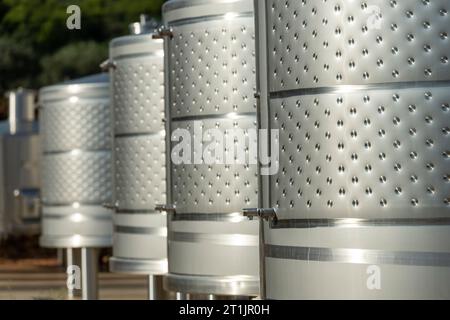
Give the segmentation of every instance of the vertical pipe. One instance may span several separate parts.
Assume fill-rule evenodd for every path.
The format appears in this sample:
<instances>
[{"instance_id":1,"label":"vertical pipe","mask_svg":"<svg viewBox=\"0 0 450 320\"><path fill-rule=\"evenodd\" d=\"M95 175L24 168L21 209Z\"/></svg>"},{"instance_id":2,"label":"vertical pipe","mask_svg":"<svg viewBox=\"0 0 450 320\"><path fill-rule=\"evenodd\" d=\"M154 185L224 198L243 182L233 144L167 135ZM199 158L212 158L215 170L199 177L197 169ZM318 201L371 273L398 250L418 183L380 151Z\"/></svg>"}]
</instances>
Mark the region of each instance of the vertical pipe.
<instances>
[{"instance_id":1,"label":"vertical pipe","mask_svg":"<svg viewBox=\"0 0 450 320\"><path fill-rule=\"evenodd\" d=\"M158 289L157 282L155 276L151 275L149 275L148 278L148 300L157 300L158 298Z\"/></svg>"},{"instance_id":2,"label":"vertical pipe","mask_svg":"<svg viewBox=\"0 0 450 320\"><path fill-rule=\"evenodd\" d=\"M82 300L98 300L98 271L97 250L93 248L81 248L82 276Z\"/></svg>"}]
</instances>

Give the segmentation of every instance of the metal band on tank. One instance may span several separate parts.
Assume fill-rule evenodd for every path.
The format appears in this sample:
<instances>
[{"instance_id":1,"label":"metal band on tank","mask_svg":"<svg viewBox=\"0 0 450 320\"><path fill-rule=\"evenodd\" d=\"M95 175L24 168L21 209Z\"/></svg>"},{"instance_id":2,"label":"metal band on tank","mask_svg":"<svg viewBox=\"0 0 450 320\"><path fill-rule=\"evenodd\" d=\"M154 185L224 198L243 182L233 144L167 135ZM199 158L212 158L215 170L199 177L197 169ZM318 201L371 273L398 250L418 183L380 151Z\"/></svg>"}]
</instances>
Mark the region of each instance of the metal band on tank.
<instances>
[{"instance_id":1,"label":"metal band on tank","mask_svg":"<svg viewBox=\"0 0 450 320\"><path fill-rule=\"evenodd\" d=\"M174 20L169 22L168 25L172 27L173 26L180 26L188 24L192 24L211 21L218 20L230 20L242 18L253 18L253 12L244 12L240 13L236 13L231 15L225 14L214 15L202 16L193 18L189 18Z\"/></svg>"},{"instance_id":2,"label":"metal band on tank","mask_svg":"<svg viewBox=\"0 0 450 320\"><path fill-rule=\"evenodd\" d=\"M115 211L115 213L120 214L151 214L160 215L163 213L153 210L155 209L132 209L120 208L116 208Z\"/></svg>"},{"instance_id":3,"label":"metal band on tank","mask_svg":"<svg viewBox=\"0 0 450 320\"><path fill-rule=\"evenodd\" d=\"M225 119L225 118L234 120L247 118L248 117L256 117L256 113L254 112L248 112L246 113L236 113L218 114L200 115L186 116L174 117L171 119L173 122L192 121L210 120L219 119Z\"/></svg>"},{"instance_id":4,"label":"metal band on tank","mask_svg":"<svg viewBox=\"0 0 450 320\"><path fill-rule=\"evenodd\" d=\"M248 218L244 217L241 213L202 213L178 213L174 214L170 214L170 220L173 221L210 221L229 222L233 222L235 223L244 221L248 221Z\"/></svg>"},{"instance_id":5,"label":"metal band on tank","mask_svg":"<svg viewBox=\"0 0 450 320\"><path fill-rule=\"evenodd\" d=\"M382 83L366 85L344 85L324 87L310 88L295 89L279 91L274 91L269 93L271 99L310 95L319 94L334 94L357 93L362 91L387 90L415 89L418 88L444 88L450 86L450 81L424 81L402 82Z\"/></svg>"},{"instance_id":6,"label":"metal band on tank","mask_svg":"<svg viewBox=\"0 0 450 320\"><path fill-rule=\"evenodd\" d=\"M74 215L76 215L76 219L80 219L81 221L92 220L105 220L110 221L111 219L110 215L95 215L97 216L90 214L91 215L82 214L73 213L65 215L49 214L43 214L42 218L47 219L67 220L71 220L75 219Z\"/></svg>"},{"instance_id":7,"label":"metal band on tank","mask_svg":"<svg viewBox=\"0 0 450 320\"><path fill-rule=\"evenodd\" d=\"M161 56L155 53L138 53L136 54L129 54L119 55L114 58L114 62L127 59L147 58L157 58L161 57ZM158 50L162 52L164 51L162 50Z\"/></svg>"},{"instance_id":8,"label":"metal band on tank","mask_svg":"<svg viewBox=\"0 0 450 320\"><path fill-rule=\"evenodd\" d=\"M167 228L159 227L141 227L123 226L117 225L114 227L114 231L118 233L134 234L138 234L153 235L164 237L167 236Z\"/></svg>"},{"instance_id":9,"label":"metal band on tank","mask_svg":"<svg viewBox=\"0 0 450 320\"><path fill-rule=\"evenodd\" d=\"M84 88L80 89L75 92L69 92L66 87L66 90L57 88L55 89L49 89L41 94L40 102L39 103L42 108L49 108L53 106L46 106L46 104L55 104L59 102L63 102L74 96L79 97L80 101L85 100L98 100L104 101L110 97L108 95L109 91L109 87L104 85L100 85L96 88ZM74 84L70 86L77 86ZM63 91L63 93L60 92Z\"/></svg>"},{"instance_id":10,"label":"metal band on tank","mask_svg":"<svg viewBox=\"0 0 450 320\"><path fill-rule=\"evenodd\" d=\"M159 132L153 132L135 133L125 133L115 134L114 137L117 138L130 138L135 137L150 136L156 136L161 135L161 131L157 131Z\"/></svg>"},{"instance_id":11,"label":"metal band on tank","mask_svg":"<svg viewBox=\"0 0 450 320\"><path fill-rule=\"evenodd\" d=\"M288 219L271 221L270 228L273 229L297 229L320 228L330 227L331 228L350 228L373 227L383 227L390 226L394 227L413 226L437 226L450 225L450 218L446 217L440 218L427 218L383 219L353 219L349 218L335 219Z\"/></svg>"},{"instance_id":12,"label":"metal band on tank","mask_svg":"<svg viewBox=\"0 0 450 320\"><path fill-rule=\"evenodd\" d=\"M72 149L70 150L44 151L43 154L46 155L61 155L65 154L88 153L105 153L109 154L110 153L110 149Z\"/></svg>"},{"instance_id":13,"label":"metal band on tank","mask_svg":"<svg viewBox=\"0 0 450 320\"><path fill-rule=\"evenodd\" d=\"M215 234L199 233L177 232L171 231L168 235L168 240L171 241L187 242L200 243L204 243L221 245L230 246L259 246L259 240L258 236L246 234Z\"/></svg>"},{"instance_id":14,"label":"metal band on tank","mask_svg":"<svg viewBox=\"0 0 450 320\"><path fill-rule=\"evenodd\" d=\"M42 204L43 207L69 207L77 209L77 208L84 207L89 206L87 207L96 206L102 206L102 203L96 202L69 202L65 203L61 202L59 203L53 202L47 202L43 201Z\"/></svg>"},{"instance_id":15,"label":"metal band on tank","mask_svg":"<svg viewBox=\"0 0 450 320\"><path fill-rule=\"evenodd\" d=\"M265 244L265 256L270 258L307 261L328 262L346 263L351 264L378 264L418 266L441 267L450 267L450 253L438 252L423 252L391 251L377 250L355 249L341 249L305 247L281 246Z\"/></svg>"}]
</instances>

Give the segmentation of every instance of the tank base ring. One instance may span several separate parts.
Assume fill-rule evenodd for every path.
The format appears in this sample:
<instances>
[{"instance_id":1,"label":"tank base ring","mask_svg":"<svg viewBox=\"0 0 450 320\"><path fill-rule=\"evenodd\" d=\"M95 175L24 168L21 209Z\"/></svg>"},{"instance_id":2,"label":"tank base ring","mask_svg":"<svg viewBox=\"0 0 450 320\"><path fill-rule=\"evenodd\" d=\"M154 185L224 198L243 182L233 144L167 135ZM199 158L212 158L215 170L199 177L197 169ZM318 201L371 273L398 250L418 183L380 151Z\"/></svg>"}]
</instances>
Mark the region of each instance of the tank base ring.
<instances>
[{"instance_id":1,"label":"tank base ring","mask_svg":"<svg viewBox=\"0 0 450 320\"><path fill-rule=\"evenodd\" d=\"M167 259L158 260L134 259L130 259L114 257L111 257L109 261L109 268L111 272L120 273L134 274L143 275L162 275L167 273Z\"/></svg>"}]
</instances>

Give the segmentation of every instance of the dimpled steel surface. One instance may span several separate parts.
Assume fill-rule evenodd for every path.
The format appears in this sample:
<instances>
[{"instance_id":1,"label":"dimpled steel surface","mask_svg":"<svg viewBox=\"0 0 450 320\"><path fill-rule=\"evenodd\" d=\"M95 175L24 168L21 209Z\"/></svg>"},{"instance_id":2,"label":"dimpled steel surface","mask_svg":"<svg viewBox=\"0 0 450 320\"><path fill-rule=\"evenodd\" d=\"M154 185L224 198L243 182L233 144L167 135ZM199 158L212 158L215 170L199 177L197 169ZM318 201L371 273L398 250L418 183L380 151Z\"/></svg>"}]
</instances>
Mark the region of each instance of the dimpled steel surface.
<instances>
[{"instance_id":1,"label":"dimpled steel surface","mask_svg":"<svg viewBox=\"0 0 450 320\"><path fill-rule=\"evenodd\" d=\"M245 136L245 146L256 143L247 134L249 129L256 129L256 108L254 96L255 80L255 61L253 7L251 1L169 1L163 8L164 23L171 29L173 36L166 39L166 52L169 74L167 110L169 115L171 133L180 128L188 130L194 140L194 128L198 123L204 132L210 129L216 129L226 134L232 129L241 129ZM257 167L252 164L176 164L170 161L171 175L171 186L169 190L169 204L176 206L176 213L169 216L168 234L169 240L169 274L165 286L174 291L228 295L258 295L258 221L247 221L238 215L242 208L257 206ZM173 141L172 148L178 144Z\"/></svg>"}]
</instances>

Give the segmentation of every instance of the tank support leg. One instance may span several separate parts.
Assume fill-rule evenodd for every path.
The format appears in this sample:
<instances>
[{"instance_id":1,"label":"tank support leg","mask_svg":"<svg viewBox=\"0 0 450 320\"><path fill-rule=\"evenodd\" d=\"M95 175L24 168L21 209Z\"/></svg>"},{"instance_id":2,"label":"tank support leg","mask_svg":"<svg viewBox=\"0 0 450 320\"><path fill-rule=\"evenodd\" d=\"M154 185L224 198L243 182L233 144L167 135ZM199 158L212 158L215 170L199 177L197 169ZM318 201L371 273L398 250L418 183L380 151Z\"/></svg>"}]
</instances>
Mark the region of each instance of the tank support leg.
<instances>
[{"instance_id":1,"label":"tank support leg","mask_svg":"<svg viewBox=\"0 0 450 320\"><path fill-rule=\"evenodd\" d=\"M158 298L158 287L156 279L154 275L149 275L148 278L148 300L157 300Z\"/></svg>"},{"instance_id":2,"label":"tank support leg","mask_svg":"<svg viewBox=\"0 0 450 320\"><path fill-rule=\"evenodd\" d=\"M81 251L82 268L81 266L82 274L82 300L98 300L98 253L96 249L92 248L82 248Z\"/></svg>"}]
</instances>

